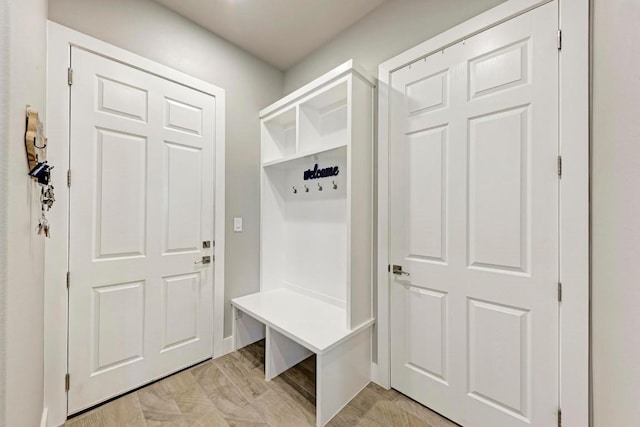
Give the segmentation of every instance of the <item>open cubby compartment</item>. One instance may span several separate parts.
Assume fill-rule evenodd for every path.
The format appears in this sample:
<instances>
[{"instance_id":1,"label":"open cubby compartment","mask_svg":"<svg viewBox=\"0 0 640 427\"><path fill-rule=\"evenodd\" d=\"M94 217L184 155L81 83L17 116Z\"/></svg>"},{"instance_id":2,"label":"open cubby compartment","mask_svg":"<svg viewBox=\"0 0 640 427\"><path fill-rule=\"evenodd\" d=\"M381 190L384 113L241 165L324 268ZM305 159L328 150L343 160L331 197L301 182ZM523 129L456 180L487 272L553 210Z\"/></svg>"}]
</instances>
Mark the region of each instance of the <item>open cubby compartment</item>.
<instances>
[{"instance_id":1,"label":"open cubby compartment","mask_svg":"<svg viewBox=\"0 0 640 427\"><path fill-rule=\"evenodd\" d=\"M263 168L262 203L261 291L266 291L281 288L287 288L342 308L346 308L348 277L347 261L348 257L347 148L342 147L320 153L269 166ZM322 173L317 170L327 171Z\"/></svg>"},{"instance_id":2,"label":"open cubby compartment","mask_svg":"<svg viewBox=\"0 0 640 427\"><path fill-rule=\"evenodd\" d=\"M345 145L349 140L348 106L349 100L349 76L342 78L328 86L319 90L308 97L299 104L299 149L301 153L313 152L325 148Z\"/></svg>"},{"instance_id":3,"label":"open cubby compartment","mask_svg":"<svg viewBox=\"0 0 640 427\"><path fill-rule=\"evenodd\" d=\"M278 160L293 155L297 152L297 141L296 108L295 106L281 112L278 112L262 121L262 158L263 162Z\"/></svg>"}]
</instances>

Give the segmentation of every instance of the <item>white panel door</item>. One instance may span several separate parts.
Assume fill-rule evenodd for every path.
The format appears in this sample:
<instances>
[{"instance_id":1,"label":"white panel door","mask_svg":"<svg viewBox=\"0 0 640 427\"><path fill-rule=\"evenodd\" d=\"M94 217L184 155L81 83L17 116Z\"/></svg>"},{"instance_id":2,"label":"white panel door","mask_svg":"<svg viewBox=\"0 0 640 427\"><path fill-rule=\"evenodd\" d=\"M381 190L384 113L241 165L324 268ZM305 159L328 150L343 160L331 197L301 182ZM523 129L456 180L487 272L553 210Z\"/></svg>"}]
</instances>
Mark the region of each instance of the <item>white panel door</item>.
<instances>
[{"instance_id":1,"label":"white panel door","mask_svg":"<svg viewBox=\"0 0 640 427\"><path fill-rule=\"evenodd\" d=\"M74 47L72 57L74 80L71 90L71 124L70 161L73 180L70 190L69 370L71 378L68 412L73 413L210 357L212 353L213 264L194 264L207 255L212 255L212 249L203 249L203 241L213 241L213 221L215 98L142 71Z\"/></svg>"},{"instance_id":2,"label":"white panel door","mask_svg":"<svg viewBox=\"0 0 640 427\"><path fill-rule=\"evenodd\" d=\"M559 184L557 170L558 142L558 98L557 3L553 2L510 20L391 74L391 263L402 267L404 273L391 275L391 386L464 426L554 426L558 407L558 212Z\"/></svg>"}]
</instances>

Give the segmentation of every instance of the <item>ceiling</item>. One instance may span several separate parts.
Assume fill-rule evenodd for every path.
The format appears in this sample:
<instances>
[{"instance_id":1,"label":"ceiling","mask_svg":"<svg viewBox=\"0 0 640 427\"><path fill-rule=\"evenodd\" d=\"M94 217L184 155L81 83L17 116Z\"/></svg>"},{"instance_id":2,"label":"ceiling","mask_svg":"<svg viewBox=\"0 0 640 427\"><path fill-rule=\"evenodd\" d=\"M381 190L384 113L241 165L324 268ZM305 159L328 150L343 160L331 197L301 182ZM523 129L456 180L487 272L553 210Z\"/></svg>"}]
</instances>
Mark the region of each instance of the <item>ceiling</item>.
<instances>
[{"instance_id":1,"label":"ceiling","mask_svg":"<svg viewBox=\"0 0 640 427\"><path fill-rule=\"evenodd\" d=\"M344 30L377 7L386 0L199 0L155 0L174 11L265 61L284 71Z\"/></svg>"}]
</instances>

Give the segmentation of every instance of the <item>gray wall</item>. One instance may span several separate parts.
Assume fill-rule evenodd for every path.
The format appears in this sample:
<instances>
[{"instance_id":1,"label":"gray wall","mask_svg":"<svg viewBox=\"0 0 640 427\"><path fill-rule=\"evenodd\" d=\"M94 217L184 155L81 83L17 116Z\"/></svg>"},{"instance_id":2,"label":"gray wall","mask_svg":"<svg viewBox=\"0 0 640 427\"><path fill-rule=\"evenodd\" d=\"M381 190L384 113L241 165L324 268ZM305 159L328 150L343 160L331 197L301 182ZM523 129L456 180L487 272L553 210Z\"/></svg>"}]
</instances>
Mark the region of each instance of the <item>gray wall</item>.
<instances>
[{"instance_id":1,"label":"gray wall","mask_svg":"<svg viewBox=\"0 0 640 427\"><path fill-rule=\"evenodd\" d=\"M225 300L259 290L259 143L260 139L258 111L281 97L283 76L280 71L180 16L161 5L150 0L49 0L49 16L51 20L212 83L226 90L227 113L226 128L226 273ZM243 233L232 233L233 217L244 217ZM231 335L230 306L225 302L225 336Z\"/></svg>"},{"instance_id":2,"label":"gray wall","mask_svg":"<svg viewBox=\"0 0 640 427\"><path fill-rule=\"evenodd\" d=\"M6 318L5 314L6 310L7 279L8 237L7 221L8 211L8 185L7 181L8 175L8 160L9 145L3 142L9 140L8 128L9 102L9 72L8 68L9 46L9 17L8 0L0 0L0 425L4 425L5 416L6 380Z\"/></svg>"},{"instance_id":3,"label":"gray wall","mask_svg":"<svg viewBox=\"0 0 640 427\"><path fill-rule=\"evenodd\" d=\"M10 0L2 2L2 35L0 65L2 84L0 103L1 124L0 129L0 237L0 257L7 263L0 263L0 331L0 352L3 363L0 367L0 425L15 426L39 426L43 405L44 367L44 309L43 300L44 238L35 234L34 229L39 219L39 186L29 179L24 143L25 121L25 106L29 104L41 112L43 120L45 110L46 30L47 0Z\"/></svg>"},{"instance_id":4,"label":"gray wall","mask_svg":"<svg viewBox=\"0 0 640 427\"><path fill-rule=\"evenodd\" d=\"M505 0L387 0L386 2L328 43L285 72L284 93L289 93L351 58L376 75L378 65L388 59L504 1Z\"/></svg>"},{"instance_id":5,"label":"gray wall","mask_svg":"<svg viewBox=\"0 0 640 427\"><path fill-rule=\"evenodd\" d=\"M636 0L593 0L593 20L592 195L592 305L593 425L597 427L638 425L640 418L640 264L640 135L640 29L640 2Z\"/></svg>"}]
</instances>

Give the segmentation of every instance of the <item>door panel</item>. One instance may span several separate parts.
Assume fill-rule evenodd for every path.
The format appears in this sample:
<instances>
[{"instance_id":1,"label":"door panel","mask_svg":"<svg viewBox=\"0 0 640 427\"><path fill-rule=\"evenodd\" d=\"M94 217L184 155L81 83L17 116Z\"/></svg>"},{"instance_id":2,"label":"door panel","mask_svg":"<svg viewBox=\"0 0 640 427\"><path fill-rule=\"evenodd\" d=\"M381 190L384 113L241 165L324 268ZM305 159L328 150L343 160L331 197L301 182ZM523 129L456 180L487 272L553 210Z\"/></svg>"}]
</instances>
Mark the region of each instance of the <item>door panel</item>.
<instances>
[{"instance_id":1,"label":"door panel","mask_svg":"<svg viewBox=\"0 0 640 427\"><path fill-rule=\"evenodd\" d=\"M545 426L554 424L558 405L558 190L556 163L558 152L558 54L555 42L557 27L557 4L553 1L392 73L390 110L391 264L402 266L403 274L393 275L391 287L391 386L465 426Z\"/></svg>"},{"instance_id":2,"label":"door panel","mask_svg":"<svg viewBox=\"0 0 640 427\"><path fill-rule=\"evenodd\" d=\"M95 198L97 259L144 256L146 252L146 161L147 141L145 137L125 134L111 130L96 129L96 185Z\"/></svg>"},{"instance_id":3,"label":"door panel","mask_svg":"<svg viewBox=\"0 0 640 427\"><path fill-rule=\"evenodd\" d=\"M99 111L139 121L146 123L148 115L148 91L142 88L133 86L120 81L112 80L108 78L100 76L96 76L98 87L97 103Z\"/></svg>"},{"instance_id":4,"label":"door panel","mask_svg":"<svg viewBox=\"0 0 640 427\"><path fill-rule=\"evenodd\" d=\"M468 395L490 405L496 405L511 413L526 417L530 414L528 395L530 387L530 372L529 367L531 356L529 352L529 320L530 312L519 309L472 299L468 299L469 336L467 346L469 350L468 363Z\"/></svg>"},{"instance_id":5,"label":"door panel","mask_svg":"<svg viewBox=\"0 0 640 427\"><path fill-rule=\"evenodd\" d=\"M408 136L409 164L408 212L409 216L408 221L410 232L408 236L410 257L439 262L446 262L446 243L448 238L446 223L447 214L446 210L447 184L446 180L447 174L446 166L447 146L447 126L442 126ZM420 185L411 185L418 182Z\"/></svg>"},{"instance_id":6,"label":"door panel","mask_svg":"<svg viewBox=\"0 0 640 427\"><path fill-rule=\"evenodd\" d=\"M165 240L164 253L189 252L199 251L201 228L201 211L200 207L201 199L202 175L201 170L202 154L200 148L181 145L164 141L164 174L165 180L164 185L165 225L164 230Z\"/></svg>"},{"instance_id":7,"label":"door panel","mask_svg":"<svg viewBox=\"0 0 640 427\"><path fill-rule=\"evenodd\" d=\"M509 89L516 86L529 83L529 67L530 37L523 40L515 42L507 46L481 55L468 61L469 63L469 99L476 99L480 97Z\"/></svg>"},{"instance_id":8,"label":"door panel","mask_svg":"<svg viewBox=\"0 0 640 427\"><path fill-rule=\"evenodd\" d=\"M447 293L415 287L409 287L405 295L405 304L406 310L405 325L406 365L420 374L441 382L446 385L448 381L447 363L448 359L447 326L448 319L447 312Z\"/></svg>"},{"instance_id":9,"label":"door panel","mask_svg":"<svg viewBox=\"0 0 640 427\"><path fill-rule=\"evenodd\" d=\"M142 360L144 352L144 281L116 284L93 288L92 300L94 316L91 336L94 337L91 347L91 351L93 355L93 372L97 374ZM114 333L114 332L127 330L127 334Z\"/></svg>"},{"instance_id":10,"label":"door panel","mask_svg":"<svg viewBox=\"0 0 640 427\"><path fill-rule=\"evenodd\" d=\"M213 218L215 98L142 71L74 47L72 51L74 82L71 88L71 168L74 178L70 191L69 369L72 384L69 394L69 413L73 413L208 358L212 355L213 270L211 265L196 264L207 253L202 247L202 240L213 241Z\"/></svg>"},{"instance_id":11,"label":"door panel","mask_svg":"<svg viewBox=\"0 0 640 427\"><path fill-rule=\"evenodd\" d=\"M200 298L201 277L199 273L189 274L163 278L163 333L162 352L170 350L178 346L185 345L198 339L198 326L199 311L201 303Z\"/></svg>"},{"instance_id":12,"label":"door panel","mask_svg":"<svg viewBox=\"0 0 640 427\"><path fill-rule=\"evenodd\" d=\"M528 225L529 191L527 171L530 166L527 146L529 115L529 107L516 107L516 108L470 119L468 124L469 136L469 150L468 175L469 189L468 222L470 266L522 272L527 272L527 264L529 252Z\"/></svg>"}]
</instances>

